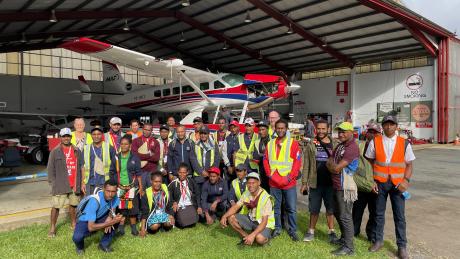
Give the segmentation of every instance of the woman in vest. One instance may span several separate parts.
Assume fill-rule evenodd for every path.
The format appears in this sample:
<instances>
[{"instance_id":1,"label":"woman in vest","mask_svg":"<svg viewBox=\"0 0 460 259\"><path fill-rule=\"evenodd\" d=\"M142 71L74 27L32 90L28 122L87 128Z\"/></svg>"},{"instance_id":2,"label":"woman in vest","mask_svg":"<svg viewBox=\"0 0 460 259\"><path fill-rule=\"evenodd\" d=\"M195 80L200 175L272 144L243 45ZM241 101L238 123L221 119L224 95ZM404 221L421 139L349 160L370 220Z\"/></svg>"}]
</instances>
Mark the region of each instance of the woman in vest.
<instances>
[{"instance_id":1,"label":"woman in vest","mask_svg":"<svg viewBox=\"0 0 460 259\"><path fill-rule=\"evenodd\" d=\"M85 127L85 123L83 118L75 118L74 123L74 129L76 130L71 133L71 144L75 146L81 151L83 151L85 145L90 145L93 141L90 133L87 133L84 131Z\"/></svg>"},{"instance_id":2,"label":"woman in vest","mask_svg":"<svg viewBox=\"0 0 460 259\"><path fill-rule=\"evenodd\" d=\"M251 245L255 242L260 245L266 244L272 236L272 232L275 227L275 221L273 207L273 202L271 197L264 189L260 187L260 178L258 173L252 172L247 177L247 191L245 191L239 201L229 209L227 213L222 217L220 222L223 227L227 227L227 221L235 231L238 232L242 239L238 244L241 245ZM262 225L262 229L258 227Z\"/></svg>"},{"instance_id":3,"label":"woman in vest","mask_svg":"<svg viewBox=\"0 0 460 259\"><path fill-rule=\"evenodd\" d=\"M198 215L202 215L201 203L200 196L198 192L198 187L194 180L188 177L187 177L189 169L188 165L182 162L179 167L178 174L178 178L171 182L168 187L170 195L173 205L172 205L175 216L175 222L177 227L182 228L189 227L193 227L197 223L198 219Z\"/></svg>"},{"instance_id":4,"label":"woman in vest","mask_svg":"<svg viewBox=\"0 0 460 259\"><path fill-rule=\"evenodd\" d=\"M169 198L169 192L167 186L162 181L163 178L161 172L155 172L151 177L152 186L146 189L145 194L141 200L141 208L142 214L140 236L143 237L148 233L154 234L160 230L161 228L166 231L171 230L175 223L174 214L172 207L172 202Z\"/></svg>"},{"instance_id":5,"label":"woman in vest","mask_svg":"<svg viewBox=\"0 0 460 259\"><path fill-rule=\"evenodd\" d=\"M139 200L138 189L142 190L142 183L141 178L142 174L140 164L140 160L136 155L131 152L131 136L125 135L120 142L120 148L121 152L117 154L117 158L116 162L112 164L110 172L110 179L118 183L118 190L117 195L120 200L118 210L125 218L129 217L131 229L131 234L135 236L139 235L136 225L137 216L139 213ZM122 222L118 228L118 233L123 236L125 232L124 230L125 222ZM143 195L142 191L139 192Z\"/></svg>"}]
</instances>

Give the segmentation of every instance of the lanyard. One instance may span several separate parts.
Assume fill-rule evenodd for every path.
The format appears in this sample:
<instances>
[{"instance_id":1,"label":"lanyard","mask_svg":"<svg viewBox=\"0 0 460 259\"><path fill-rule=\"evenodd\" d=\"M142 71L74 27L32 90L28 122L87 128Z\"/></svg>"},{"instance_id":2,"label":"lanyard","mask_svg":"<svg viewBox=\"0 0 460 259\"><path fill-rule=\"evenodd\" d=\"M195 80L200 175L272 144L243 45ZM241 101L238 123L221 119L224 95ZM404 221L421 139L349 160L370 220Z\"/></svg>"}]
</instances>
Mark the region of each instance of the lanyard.
<instances>
[{"instance_id":1,"label":"lanyard","mask_svg":"<svg viewBox=\"0 0 460 259\"><path fill-rule=\"evenodd\" d=\"M185 181L180 182L180 188L182 200L183 198L185 201L185 199L188 195L188 185L187 180L183 180Z\"/></svg>"},{"instance_id":2,"label":"lanyard","mask_svg":"<svg viewBox=\"0 0 460 259\"><path fill-rule=\"evenodd\" d=\"M65 154L65 149L63 148L64 149L64 153L67 161L68 158L69 160L72 151L72 147L69 147L69 151L66 153Z\"/></svg>"}]
</instances>

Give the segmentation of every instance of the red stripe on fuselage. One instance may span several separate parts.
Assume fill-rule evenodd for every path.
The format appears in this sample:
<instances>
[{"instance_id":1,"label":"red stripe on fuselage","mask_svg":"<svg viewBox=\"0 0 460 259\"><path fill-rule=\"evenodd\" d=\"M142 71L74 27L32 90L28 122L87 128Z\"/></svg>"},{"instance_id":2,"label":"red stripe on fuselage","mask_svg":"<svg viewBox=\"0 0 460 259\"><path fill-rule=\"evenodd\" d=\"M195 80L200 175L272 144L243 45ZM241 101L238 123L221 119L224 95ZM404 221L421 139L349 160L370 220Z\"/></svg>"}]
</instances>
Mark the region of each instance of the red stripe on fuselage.
<instances>
[{"instance_id":1,"label":"red stripe on fuselage","mask_svg":"<svg viewBox=\"0 0 460 259\"><path fill-rule=\"evenodd\" d=\"M66 42L58 46L59 47L83 54L88 53L100 52L112 48L112 45L98 41L92 39L86 38L80 38L75 40L67 42Z\"/></svg>"}]
</instances>

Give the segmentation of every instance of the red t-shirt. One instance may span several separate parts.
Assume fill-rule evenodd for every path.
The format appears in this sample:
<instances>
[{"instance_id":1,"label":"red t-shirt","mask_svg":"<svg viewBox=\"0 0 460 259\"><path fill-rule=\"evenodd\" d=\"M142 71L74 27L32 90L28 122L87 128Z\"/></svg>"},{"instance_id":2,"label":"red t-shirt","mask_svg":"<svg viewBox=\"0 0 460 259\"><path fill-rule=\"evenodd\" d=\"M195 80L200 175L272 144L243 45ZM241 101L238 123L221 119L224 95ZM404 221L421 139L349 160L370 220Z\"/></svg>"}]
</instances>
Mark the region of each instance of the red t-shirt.
<instances>
[{"instance_id":1,"label":"red t-shirt","mask_svg":"<svg viewBox=\"0 0 460 259\"><path fill-rule=\"evenodd\" d=\"M77 165L77 161L74 150L71 146L69 147L63 147L63 152L65 156L69 183L71 188L75 187L76 177Z\"/></svg>"}]
</instances>

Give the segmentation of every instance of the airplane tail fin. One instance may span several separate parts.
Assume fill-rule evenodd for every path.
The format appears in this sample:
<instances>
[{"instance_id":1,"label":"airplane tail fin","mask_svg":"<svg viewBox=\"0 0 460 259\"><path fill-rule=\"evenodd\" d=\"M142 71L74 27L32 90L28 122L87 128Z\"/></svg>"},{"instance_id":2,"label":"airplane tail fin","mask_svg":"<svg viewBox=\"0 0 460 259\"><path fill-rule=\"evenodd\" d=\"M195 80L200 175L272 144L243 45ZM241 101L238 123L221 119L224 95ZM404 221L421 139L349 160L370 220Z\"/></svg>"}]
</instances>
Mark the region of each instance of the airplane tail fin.
<instances>
[{"instance_id":1,"label":"airplane tail fin","mask_svg":"<svg viewBox=\"0 0 460 259\"><path fill-rule=\"evenodd\" d=\"M91 93L87 93L91 91L88 84L87 83L85 79L81 74L79 77L78 75L78 79L80 83L80 90L82 97L82 101L90 101L91 99Z\"/></svg>"},{"instance_id":2,"label":"airplane tail fin","mask_svg":"<svg viewBox=\"0 0 460 259\"><path fill-rule=\"evenodd\" d=\"M104 86L107 91L112 92L120 93L124 93L130 90L131 90L131 84L125 82L125 81L117 66L117 65L114 64L106 61L102 61L103 69L103 74Z\"/></svg>"}]
</instances>

